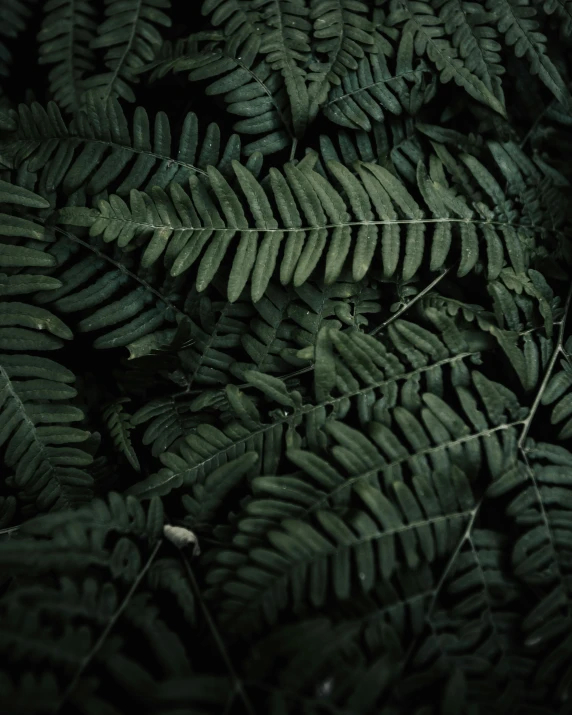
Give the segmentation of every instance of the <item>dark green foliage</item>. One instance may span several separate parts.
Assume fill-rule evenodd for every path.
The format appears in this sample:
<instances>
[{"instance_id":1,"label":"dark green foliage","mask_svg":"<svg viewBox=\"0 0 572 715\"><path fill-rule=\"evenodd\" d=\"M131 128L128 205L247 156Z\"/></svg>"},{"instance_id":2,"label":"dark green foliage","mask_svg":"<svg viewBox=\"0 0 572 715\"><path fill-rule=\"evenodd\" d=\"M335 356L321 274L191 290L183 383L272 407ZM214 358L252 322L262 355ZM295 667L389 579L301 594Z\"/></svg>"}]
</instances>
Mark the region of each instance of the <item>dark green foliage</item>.
<instances>
[{"instance_id":1,"label":"dark green foliage","mask_svg":"<svg viewBox=\"0 0 572 715\"><path fill-rule=\"evenodd\" d=\"M164 0L51 0L40 7L31 0L0 0L0 703L8 715L569 715L572 674L572 365L571 301L572 4L566 0L207 0L199 4ZM35 43L39 69L21 81L20 64Z\"/></svg>"},{"instance_id":2,"label":"dark green foliage","mask_svg":"<svg viewBox=\"0 0 572 715\"><path fill-rule=\"evenodd\" d=\"M1 5L2 19L2 24L0 28L0 70L0 76L3 77L9 76L12 59L12 54L6 44L6 39L10 40L17 37L24 31L31 13L31 9L30 5L19 0L3 0ZM0 90L0 98L3 93Z\"/></svg>"},{"instance_id":3,"label":"dark green foliage","mask_svg":"<svg viewBox=\"0 0 572 715\"><path fill-rule=\"evenodd\" d=\"M53 97L64 110L75 111L79 108L83 91L86 73L92 72L95 66L94 55L91 46L97 25L95 18L95 9L88 0L50 0L44 7L44 19L41 30L38 36L40 64L54 65L49 73L50 91Z\"/></svg>"},{"instance_id":4,"label":"dark green foliage","mask_svg":"<svg viewBox=\"0 0 572 715\"><path fill-rule=\"evenodd\" d=\"M105 49L104 61L108 72L91 76L85 82L85 90L93 90L104 107L111 97L121 97L128 101L135 101L133 89L128 85L137 81L136 74L138 69L153 58L156 50L160 47L162 40L160 32L154 25L170 28L171 20L164 11L170 8L170 0L139 0L117 3L110 0L106 3L106 20L97 27L97 35L90 43L90 49Z\"/></svg>"},{"instance_id":5,"label":"dark green foliage","mask_svg":"<svg viewBox=\"0 0 572 715\"><path fill-rule=\"evenodd\" d=\"M14 168L40 174L39 186L45 194L61 190L66 196L77 197L75 201L85 200L85 196L104 197L113 188L120 195L128 194L133 189L146 189L156 186L165 187L173 180L181 182L195 173L205 175L206 166L213 165L226 172L231 160L240 158L240 139L235 135L221 148L219 127L213 123L207 127L203 143L199 142L199 129L196 115L189 113L185 118L180 136L174 148L171 127L167 115L161 111L152 122L144 108L138 107L134 112L131 131L122 108L116 100L110 100L107 105L102 104L94 93L88 93L84 107L68 125L55 103L49 103L46 109L34 102L31 107L22 104L18 109L17 129L5 145L6 158Z\"/></svg>"}]
</instances>

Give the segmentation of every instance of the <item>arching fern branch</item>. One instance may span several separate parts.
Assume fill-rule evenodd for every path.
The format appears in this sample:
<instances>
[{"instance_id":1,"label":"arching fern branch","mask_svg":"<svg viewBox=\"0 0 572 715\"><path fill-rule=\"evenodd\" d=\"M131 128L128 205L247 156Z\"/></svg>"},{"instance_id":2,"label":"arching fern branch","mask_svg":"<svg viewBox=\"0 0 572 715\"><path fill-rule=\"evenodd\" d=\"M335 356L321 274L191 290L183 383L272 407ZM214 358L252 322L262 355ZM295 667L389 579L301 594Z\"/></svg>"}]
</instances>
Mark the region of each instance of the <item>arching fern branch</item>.
<instances>
[{"instance_id":1,"label":"arching fern branch","mask_svg":"<svg viewBox=\"0 0 572 715\"><path fill-rule=\"evenodd\" d=\"M210 193L206 185L191 176L189 194L176 184L170 184L169 193L154 187L148 195L132 190L129 205L117 196L100 203L99 209L65 208L58 213L57 222L90 227L91 236L103 234L105 241L118 239L119 247L127 246L136 236L151 236L142 259L143 268L153 265L162 255L173 276L183 275L197 261L196 286L202 292L214 278L235 237L239 235L228 281L228 300L236 301L250 278L253 301L261 299L276 266L280 266L280 282L300 287L312 274L325 253L325 283L333 283L340 275L346 259L352 257L352 278L359 281L371 267L379 243L384 278L400 275L404 281L414 276L426 261L431 271L442 270L454 245L458 245L461 258L456 275L463 276L475 269L486 270L488 279L495 279L508 261L518 276L527 270L534 249L535 229L513 224L514 214L507 220L497 220L495 214L506 215L504 193L491 174L476 158L467 155L460 157L488 195L492 210L482 201L474 208L448 184L443 165L435 156L429 173L421 161L417 168L417 184L425 203L422 208L403 183L386 169L374 164L358 164L356 176L341 164L327 163L340 189L312 169L310 160L298 166L286 163L283 173L273 167L264 188L238 161L231 164L241 191L235 190L214 166L207 169ZM432 229L427 254L425 234L428 226ZM458 236L453 244L453 229Z\"/></svg>"},{"instance_id":2,"label":"arching fern branch","mask_svg":"<svg viewBox=\"0 0 572 715\"><path fill-rule=\"evenodd\" d=\"M104 408L102 416L114 444L116 450L124 455L129 463L138 473L141 469L138 458L133 446L130 433L134 426L132 422L132 416L124 410L123 405L130 402L130 398L123 397L112 402Z\"/></svg>"},{"instance_id":3,"label":"arching fern branch","mask_svg":"<svg viewBox=\"0 0 572 715\"><path fill-rule=\"evenodd\" d=\"M362 328L368 321L366 315L379 309L380 288L364 280L358 283L338 281L330 286L308 282L297 288L285 289L271 282L263 297L254 306L257 315L250 322L249 329L241 337L241 343L249 358L239 361L233 368L233 373L241 377L246 369L254 369L269 374L280 375L289 372L296 367L303 367L305 362L297 353L302 348L314 345L320 328L326 321Z\"/></svg>"},{"instance_id":4,"label":"arching fern branch","mask_svg":"<svg viewBox=\"0 0 572 715\"><path fill-rule=\"evenodd\" d=\"M202 0L202 14L210 17L210 23L215 27L221 27L229 52L233 55L237 55L243 43L254 37L261 35L263 18L259 8L241 0Z\"/></svg>"},{"instance_id":5,"label":"arching fern branch","mask_svg":"<svg viewBox=\"0 0 572 715\"><path fill-rule=\"evenodd\" d=\"M135 102L135 95L130 85L138 81L137 70L146 63L152 60L162 41L160 33L155 26L171 27L171 19L164 11L170 9L170 0L125 0L119 5L111 0L106 0L105 21L97 26L97 38L91 39L90 49L106 48L105 61L108 72L90 76L85 83L85 90L94 92L104 107L111 98L120 97L130 102Z\"/></svg>"},{"instance_id":6,"label":"arching fern branch","mask_svg":"<svg viewBox=\"0 0 572 715\"><path fill-rule=\"evenodd\" d=\"M89 48L96 31L95 10L89 0L51 0L44 5L44 20L38 36L40 57L39 63L54 65L49 74L50 91L53 97L63 109L75 113L79 108L85 87L86 75L94 70L95 63L94 52Z\"/></svg>"},{"instance_id":7,"label":"arching fern branch","mask_svg":"<svg viewBox=\"0 0 572 715\"><path fill-rule=\"evenodd\" d=\"M493 18L485 7L469 3L464 0L438 0L436 6L439 12L439 18L444 24L445 30L469 71L476 76L499 101L503 106L505 102L501 78L505 71L500 53L502 47L498 40L498 36L491 24Z\"/></svg>"},{"instance_id":8,"label":"arching fern branch","mask_svg":"<svg viewBox=\"0 0 572 715\"><path fill-rule=\"evenodd\" d=\"M353 406L364 426L375 417L379 418L402 399L406 405L419 404L418 392L422 384L442 394L443 382L450 371L454 384L462 384L468 380L466 361L476 357L487 343L455 331L454 326L442 324L436 332L399 320L388 327L389 349L375 339L354 331L347 333L325 327L318 337L316 352L314 397L307 397L277 378L254 371L247 371L244 376L250 386L268 399L272 409L270 419L264 417L263 406L235 385L226 386L226 398L230 412L228 422L221 427L214 425L198 425L174 451L161 454L162 469L131 488L131 493L147 498L154 494L164 495L184 485L200 484L212 470L225 465L232 471L232 460L248 451L257 451L260 457L250 474L274 474L280 463L285 438L290 445L301 445L303 438L311 448L322 449L329 443L325 429L328 419L342 420ZM331 353L334 342L339 357ZM442 329L446 338L446 343L439 336Z\"/></svg>"},{"instance_id":9,"label":"arching fern branch","mask_svg":"<svg viewBox=\"0 0 572 715\"><path fill-rule=\"evenodd\" d=\"M537 444L529 437L529 433L561 352L572 295L572 289L568 293L556 344L533 402L524 419L520 420L519 436L512 459L505 462L502 470L491 470L491 483L475 507L472 520L459 542L438 583L429 611L430 616L436 607L437 600L449 577L463 563L462 556L467 544L473 545L475 520L482 508L492 499L518 491L507 506L507 513L520 528L520 536L513 550L513 572L515 577L526 582L527 576L537 595L536 603L524 623L529 635L525 643L532 657L534 648L537 663L539 651L551 641L564 634L558 648L552 643L549 651L542 655L539 668L526 662L528 679L535 675L532 684L534 699L543 702L549 698L558 703L566 699L569 656L571 649L569 634L569 607L563 616L562 606L568 603L570 598L566 578L567 560L561 556L561 545L567 543L567 536L559 531L562 522L562 511L552 506L566 501L569 480L566 476L572 463L572 455L564 448L546 443ZM410 645L410 655L415 652L416 642ZM538 570L539 563L543 566L540 577ZM545 618L550 619L546 628Z\"/></svg>"},{"instance_id":10,"label":"arching fern branch","mask_svg":"<svg viewBox=\"0 0 572 715\"><path fill-rule=\"evenodd\" d=\"M92 495L92 479L85 469L93 461L89 453L74 445L85 441L90 433L70 425L84 419L83 412L70 403L77 393L72 384L75 379L73 373L53 360L32 353L57 350L74 336L66 324L50 311L19 299L40 289L48 291L59 288L59 281L37 274L39 268L49 266L53 261L41 249L40 239L46 240L43 229L33 221L10 215L17 206L40 209L48 203L39 196L16 185L0 182L0 204L10 206L10 214L1 214L0 232L10 239L24 237L29 239L34 248L11 242L3 245L0 264L7 272L1 274L2 282L0 310L0 444L5 449L3 459L8 471L6 483L24 503L23 512L30 513L69 508L88 501Z\"/></svg>"},{"instance_id":11,"label":"arching fern branch","mask_svg":"<svg viewBox=\"0 0 572 715\"><path fill-rule=\"evenodd\" d=\"M227 143L222 142L219 126L211 122L206 129L204 138L200 138L197 116L191 112L186 115L179 138L175 140L167 114L160 111L152 122L143 106L135 109L131 128L119 103L113 98L105 107L91 92L81 112L77 113L71 123L66 123L55 103L49 103L45 109L37 103L19 106L16 130L0 142L0 157L16 169L25 167L28 172L40 172L39 187L46 194L60 190L65 196L75 196L77 202L85 201L86 195L95 199L105 197L113 190L120 195L128 194L132 188L148 190L153 186L166 187L171 181L183 182L194 174L206 176L206 165L216 166L225 175L230 168L230 161L240 158L240 141L237 135L230 137ZM250 168L257 170L254 162Z\"/></svg>"},{"instance_id":12,"label":"arching fern branch","mask_svg":"<svg viewBox=\"0 0 572 715\"><path fill-rule=\"evenodd\" d=\"M304 134L308 121L315 112L311 110L306 79L306 68L310 55L310 38L311 24L308 18L309 12L303 0L262 0L256 4L256 9L250 12L235 0L214 1L206 0L203 5L204 14L214 12L210 20L214 26L223 25L225 38L225 53L240 60L245 50L250 63L254 61L255 53L260 53L271 70L281 74L289 100L293 133L298 138Z\"/></svg>"},{"instance_id":13,"label":"arching fern branch","mask_svg":"<svg viewBox=\"0 0 572 715\"><path fill-rule=\"evenodd\" d=\"M535 9L528 4L524 5L517 0L487 0L486 6L497 26L499 32L503 34L505 41L513 50L517 57L526 57L532 74L537 75L544 84L563 105L571 106L572 99L566 85L557 69L547 54L547 37L538 30L539 26Z\"/></svg>"},{"instance_id":14,"label":"arching fern branch","mask_svg":"<svg viewBox=\"0 0 572 715\"><path fill-rule=\"evenodd\" d=\"M56 227L65 237L47 251L53 251L58 261L57 273L61 284L56 290L39 292L35 298L37 303L45 305L53 304L54 309L61 314L72 315L77 312L82 317L77 323L77 331L82 332L102 331L94 342L94 347L105 349L124 346L131 350L135 342L154 333L168 322L173 322L186 315L177 305L180 299L177 289L177 281L167 277L164 281L156 280L156 272L141 270L130 255L119 254L116 259L93 243L89 243ZM75 261L79 244L90 250L79 262ZM152 344L148 344L148 350L152 350Z\"/></svg>"},{"instance_id":15,"label":"arching fern branch","mask_svg":"<svg viewBox=\"0 0 572 715\"><path fill-rule=\"evenodd\" d=\"M389 42L380 33L375 33L373 47L377 52L365 55L357 63L356 68L346 73L338 84L331 89L321 109L326 117L337 124L349 128L372 132L378 123L382 122L390 115L401 115L404 111L411 115L416 115L424 104L428 103L434 95L436 87L431 71L421 59L413 69L399 73L393 69L393 58L395 51Z\"/></svg>"},{"instance_id":16,"label":"arching fern branch","mask_svg":"<svg viewBox=\"0 0 572 715\"><path fill-rule=\"evenodd\" d=\"M281 72L288 95L294 135L299 139L303 136L310 121L318 109L312 106L308 92L306 67L311 53L310 40L311 23L308 18L308 9L304 0L263 0L257 4L262 10L263 26L260 49L270 67Z\"/></svg>"},{"instance_id":17,"label":"arching fern branch","mask_svg":"<svg viewBox=\"0 0 572 715\"><path fill-rule=\"evenodd\" d=\"M210 583L222 585L212 591L226 625L233 629L260 627L261 620L274 624L281 610L291 604L296 610L307 604L320 608L327 596L343 600L360 591L369 592L377 579L390 579L397 562L415 570L421 561L441 563L446 556L455 553L459 539L473 521L480 502L462 468L476 476L484 458L491 473L498 474L515 459L515 454L496 452L492 445L511 444L524 412L511 395L475 371L471 384L454 389L461 408L458 412L434 394L425 393L411 409L399 406L387 413L388 422L369 422L367 436L343 423L330 420L324 428L333 438L327 453L320 454L293 448L286 455L304 474L257 478L251 483L256 498L246 505L239 530L249 538L237 536L234 554L222 551L219 565L211 569ZM479 397L484 405L487 417L476 405Z\"/></svg>"},{"instance_id":18,"label":"arching fern branch","mask_svg":"<svg viewBox=\"0 0 572 715\"><path fill-rule=\"evenodd\" d=\"M515 574L522 582L533 585L534 595L523 623L525 647L535 654L538 665L533 674L533 686L541 693L551 692L555 702L562 702L567 698L570 658L572 647L570 635L570 606L572 595L570 590L569 540L570 511L568 506L572 485L569 474L572 463L572 454L565 448L547 443L530 440L524 443L524 460L491 484L489 494L492 498L510 495L510 500L506 509L507 516L513 520L518 530L518 537L512 551L512 566ZM540 571L536 565L543 564Z\"/></svg>"},{"instance_id":19,"label":"arching fern branch","mask_svg":"<svg viewBox=\"0 0 572 715\"><path fill-rule=\"evenodd\" d=\"M514 713L534 702L541 703L547 694L537 691L531 681L535 659L520 648L518 634L520 595L517 579L504 567L511 546L501 533L471 524L439 594L435 589L423 615L415 621L418 631L423 618L426 624L417 648L410 650L410 663L403 659L391 701L401 704L427 697L426 682L441 683L446 698L451 672L466 683L454 693L455 707L478 705L495 713L507 712ZM466 638L469 631L473 634L473 639ZM471 667L471 656L475 658Z\"/></svg>"},{"instance_id":20,"label":"arching fern branch","mask_svg":"<svg viewBox=\"0 0 572 715\"><path fill-rule=\"evenodd\" d=\"M325 55L327 60L310 64L308 80L310 97L319 105L325 102L331 85L340 85L341 79L358 66L358 61L364 57L366 51L380 51L374 46L373 25L367 16L368 8L365 3L348 0L312 0L310 4L310 18L313 22L313 38L316 42L315 51L318 57Z\"/></svg>"},{"instance_id":21,"label":"arching fern branch","mask_svg":"<svg viewBox=\"0 0 572 715\"><path fill-rule=\"evenodd\" d=\"M452 79L476 100L489 106L501 115L506 116L506 108L486 82L477 75L482 73L473 61L466 62L465 58L470 52L471 35L466 35L459 48L454 46L449 34L453 27L438 15L438 7L426 0L392 0L390 14L387 19L387 24L391 27L400 27L400 41L397 58L397 74L410 72L414 69L413 62L414 55L426 55L439 71L441 83L447 83Z\"/></svg>"},{"instance_id":22,"label":"arching fern branch","mask_svg":"<svg viewBox=\"0 0 572 715\"><path fill-rule=\"evenodd\" d=\"M403 653L400 641L410 627L415 634L422 626L424 612L432 593L433 580L430 568L425 564L415 571L400 567L389 580L377 582L370 593L358 595L344 602L328 616L313 612L298 622L276 628L257 643L246 665L246 674L249 681L256 679L281 688L286 703L290 694L302 693L319 698L331 712L347 711L343 706L349 691L358 700L358 694L349 685L355 683L360 684L369 671L377 674L378 686L373 690L379 699L395 688L395 680ZM350 673L348 680L334 681L329 677L333 668L337 669L341 662ZM274 658L285 658L285 665L279 672L272 668L269 657L272 652ZM377 704L364 694L362 713ZM374 657L382 654L387 655L381 662Z\"/></svg>"},{"instance_id":23,"label":"arching fern branch","mask_svg":"<svg viewBox=\"0 0 572 715\"><path fill-rule=\"evenodd\" d=\"M171 45L166 43L156 61L149 66L151 80L160 79L170 72L188 71L189 82L209 81L204 92L209 96L221 98L230 114L242 117L232 125L235 131L254 137L244 148L246 156L258 151L266 155L277 152L291 145L293 138L293 132L289 102L282 75L260 57L260 36L252 35L242 48L238 56L230 52L226 45L222 45L218 36L212 37L212 33L201 33L192 35Z\"/></svg>"},{"instance_id":24,"label":"arching fern branch","mask_svg":"<svg viewBox=\"0 0 572 715\"><path fill-rule=\"evenodd\" d=\"M542 405L553 405L551 413L551 424L560 426L558 439L563 440L569 439L572 434L572 367L570 363L570 352L572 348L572 339L569 338L561 349L560 370L556 371L551 377L542 396Z\"/></svg>"}]
</instances>

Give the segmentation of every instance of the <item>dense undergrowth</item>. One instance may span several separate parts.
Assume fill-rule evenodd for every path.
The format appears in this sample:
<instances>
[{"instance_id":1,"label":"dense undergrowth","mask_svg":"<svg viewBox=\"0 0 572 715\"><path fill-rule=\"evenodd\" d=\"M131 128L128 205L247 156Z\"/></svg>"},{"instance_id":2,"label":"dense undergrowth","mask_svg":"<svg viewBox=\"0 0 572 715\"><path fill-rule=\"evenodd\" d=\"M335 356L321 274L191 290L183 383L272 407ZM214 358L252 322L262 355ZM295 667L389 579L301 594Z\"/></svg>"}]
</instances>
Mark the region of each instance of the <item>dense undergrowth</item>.
<instances>
[{"instance_id":1,"label":"dense undergrowth","mask_svg":"<svg viewBox=\"0 0 572 715\"><path fill-rule=\"evenodd\" d=\"M4 713L80 715L259 715L543 715L572 713L572 360L570 209L572 6L571 0L204 0L203 4L164 0L0 0L0 634L0 701Z\"/></svg>"}]
</instances>

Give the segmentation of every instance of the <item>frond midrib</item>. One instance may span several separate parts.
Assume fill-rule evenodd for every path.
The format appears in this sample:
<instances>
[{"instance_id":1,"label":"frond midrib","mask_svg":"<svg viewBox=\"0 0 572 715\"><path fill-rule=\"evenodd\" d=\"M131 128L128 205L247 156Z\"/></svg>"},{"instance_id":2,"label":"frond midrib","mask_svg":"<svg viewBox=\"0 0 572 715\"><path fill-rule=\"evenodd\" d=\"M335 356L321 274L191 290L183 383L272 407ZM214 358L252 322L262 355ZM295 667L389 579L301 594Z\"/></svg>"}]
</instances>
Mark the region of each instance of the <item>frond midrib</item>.
<instances>
[{"instance_id":1,"label":"frond midrib","mask_svg":"<svg viewBox=\"0 0 572 715\"><path fill-rule=\"evenodd\" d=\"M113 151L121 150L128 151L136 156L141 155L153 157L158 161L168 162L171 165L176 165L202 175L207 175L207 172L199 167L182 161L167 155L160 154L152 150L143 150L134 148L132 145L119 143L111 140L81 136L78 134L46 136L45 134L38 138L17 138L5 140L3 143L9 146L21 142L25 144L33 143L39 145L41 145L49 141L56 140L60 142L70 142L77 141L77 146L72 147L75 149L82 144L95 144L105 146Z\"/></svg>"},{"instance_id":2,"label":"frond midrib","mask_svg":"<svg viewBox=\"0 0 572 715\"><path fill-rule=\"evenodd\" d=\"M253 439L270 431L278 425L290 424L295 418L308 415L321 410L325 407L336 405L344 401L383 387L401 380L407 380L414 376L422 374L435 368L450 364L479 354L478 351L461 353L441 360L392 378L388 378L371 384L350 393L345 393L339 397L331 397L314 405L305 405L295 410L287 416L277 419L273 422L262 425L257 429L235 441L229 446L219 450L214 454L195 465L176 472L172 470L168 479L163 481L163 485L181 478L185 479L211 462L224 454L236 449L237 445L242 445Z\"/></svg>"},{"instance_id":3,"label":"frond midrib","mask_svg":"<svg viewBox=\"0 0 572 715\"><path fill-rule=\"evenodd\" d=\"M228 225L221 227L203 225L199 226L192 226L186 225L179 227L168 224L156 224L136 221L132 219L120 218L113 216L102 215L101 218L107 222L118 222L122 224L128 224L139 227L143 230L152 230L168 228L175 233L183 231L199 231L208 230L212 232L224 232L233 231L243 233L284 233L307 232L325 229L333 229L347 227L357 227L371 225L391 225L430 224L447 223L462 224L485 225L552 233L567 238L571 237L567 232L555 228L487 219L468 219L456 217L423 218L419 219L401 219L348 221L343 223L325 223L317 225L308 225L297 227L288 227L284 226L276 228L265 227L255 228Z\"/></svg>"},{"instance_id":4,"label":"frond midrib","mask_svg":"<svg viewBox=\"0 0 572 715\"><path fill-rule=\"evenodd\" d=\"M330 100L324 103L323 107L326 108L343 101L349 97L353 97L364 92L366 92L375 87L387 84L397 79L415 74L420 74L424 73L429 74L433 74L431 68L423 68L419 69L406 71L392 76L360 87L354 90L349 91Z\"/></svg>"},{"instance_id":5,"label":"frond midrib","mask_svg":"<svg viewBox=\"0 0 572 715\"><path fill-rule=\"evenodd\" d=\"M131 31L127 43L125 43L123 53L120 59L118 59L112 77L107 86L105 94L101 96L105 106L109 98L113 96L112 91L115 83L120 74L120 70L123 66L133 43L135 35L143 0L137 0L137 4L134 12L133 19L131 23Z\"/></svg>"},{"instance_id":6,"label":"frond midrib","mask_svg":"<svg viewBox=\"0 0 572 715\"><path fill-rule=\"evenodd\" d=\"M7 391L12 399L16 402L18 411L21 416L21 420L27 424L29 432L33 433L33 441L42 457L42 461L49 467L50 479L54 479L59 485L60 481L58 471L47 452L46 446L38 436L36 426L29 416L25 404L16 391L13 386L12 380L1 363L1 354L0 356L0 375L5 379L6 383L3 389ZM60 485L59 494L60 499L63 497L69 508L73 507L75 503L68 501L65 497L65 492ZM13 468L17 471L17 465Z\"/></svg>"},{"instance_id":7,"label":"frond midrib","mask_svg":"<svg viewBox=\"0 0 572 715\"><path fill-rule=\"evenodd\" d=\"M364 537L353 540L350 544L332 543L331 537L325 539L329 542L329 547L319 552L315 551L301 558L289 561L288 567L286 571L279 572L266 570L275 575L274 579L264 583L263 587L259 589L255 597L243 604L242 610L239 615L233 614L233 618L239 621L253 612L261 609L267 594L275 590L279 582L284 582L284 589L288 588L291 572L303 565L309 566L317 560L330 557L346 549L353 550L364 544L372 543L374 544L386 538L393 538L402 534L411 532L415 533L418 529L457 519L471 519L477 507L469 509L456 511L405 524L382 531L373 532ZM299 521L295 516L293 521ZM270 531L278 531L276 528Z\"/></svg>"}]
</instances>

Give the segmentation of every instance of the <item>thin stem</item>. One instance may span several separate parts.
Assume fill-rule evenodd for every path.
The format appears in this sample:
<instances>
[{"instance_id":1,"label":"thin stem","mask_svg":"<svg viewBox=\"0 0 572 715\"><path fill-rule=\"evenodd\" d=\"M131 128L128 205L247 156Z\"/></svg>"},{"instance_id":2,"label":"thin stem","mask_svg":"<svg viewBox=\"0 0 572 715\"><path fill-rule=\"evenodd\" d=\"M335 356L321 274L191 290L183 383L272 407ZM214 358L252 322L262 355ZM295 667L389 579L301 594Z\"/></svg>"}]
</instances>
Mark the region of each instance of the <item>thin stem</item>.
<instances>
[{"instance_id":1,"label":"thin stem","mask_svg":"<svg viewBox=\"0 0 572 715\"><path fill-rule=\"evenodd\" d=\"M166 298L161 293L155 289L146 281L128 269L122 264L82 239L52 223L48 224L67 238L82 245L107 262L113 265L123 273L127 275L142 286L175 312L186 318L191 318L186 313L178 308Z\"/></svg>"},{"instance_id":2,"label":"thin stem","mask_svg":"<svg viewBox=\"0 0 572 715\"><path fill-rule=\"evenodd\" d=\"M557 342L552 354L539 389L527 417L524 421L522 431L518 443L518 447L522 452L531 425L535 415L539 407L543 396L555 366L558 357L562 350L564 339L566 324L572 298L572 285L568 292L565 304L562 318L560 322Z\"/></svg>"},{"instance_id":3,"label":"thin stem","mask_svg":"<svg viewBox=\"0 0 572 715\"><path fill-rule=\"evenodd\" d=\"M249 715L256 715L256 711L251 702L235 669L221 634L203 598L190 564L182 549L180 555L186 570L193 590L199 603L203 615L233 682L235 691L240 697L244 705L245 709Z\"/></svg>"},{"instance_id":4,"label":"thin stem","mask_svg":"<svg viewBox=\"0 0 572 715\"><path fill-rule=\"evenodd\" d=\"M209 230L214 233L221 232L227 232L231 230L244 234L249 233L282 234L301 231L308 232L318 229L334 229L342 227L349 227L422 224L423 225L448 223L449 224L468 224L480 226L482 225L504 227L542 232L548 232L569 239L569 234L565 231L550 227L533 225L524 223L486 219L470 219L454 217L437 217L439 218L390 219L345 221L341 223L325 223L318 226L306 225L294 228L284 226L275 228L268 227L260 228L242 227L235 225L209 226ZM105 216L105 222L110 223L116 222L135 226L141 230L151 231L167 228L174 233L192 231L203 231L205 227L183 224L176 226L165 223L156 224L128 219L121 217Z\"/></svg>"},{"instance_id":5,"label":"thin stem","mask_svg":"<svg viewBox=\"0 0 572 715\"><path fill-rule=\"evenodd\" d=\"M294 136L292 143L290 152L289 161L292 162L294 161L297 148L298 144L298 139Z\"/></svg>"},{"instance_id":6,"label":"thin stem","mask_svg":"<svg viewBox=\"0 0 572 715\"><path fill-rule=\"evenodd\" d=\"M423 73L432 75L433 71L429 68L419 68L421 69L409 70L360 87L359 88L335 97L330 101L326 102L324 106L327 107L340 102L348 98L369 90L380 85L384 85L399 79L413 75L423 74Z\"/></svg>"},{"instance_id":7,"label":"thin stem","mask_svg":"<svg viewBox=\"0 0 572 715\"><path fill-rule=\"evenodd\" d=\"M21 528L22 524L6 528L0 530L0 536L5 535L9 535L13 533L18 531Z\"/></svg>"},{"instance_id":8,"label":"thin stem","mask_svg":"<svg viewBox=\"0 0 572 715\"><path fill-rule=\"evenodd\" d=\"M527 142L530 138L536 129L538 125L548 111L556 101L554 97L542 110L537 116L535 120L530 128L527 133L522 140L519 145L520 149L523 149Z\"/></svg>"},{"instance_id":9,"label":"thin stem","mask_svg":"<svg viewBox=\"0 0 572 715\"><path fill-rule=\"evenodd\" d=\"M390 324L399 318L413 306L417 302L429 292L451 271L452 266L450 266L444 270L429 284L418 294L410 301L401 308L393 315L370 333L371 337L376 335Z\"/></svg>"},{"instance_id":10,"label":"thin stem","mask_svg":"<svg viewBox=\"0 0 572 715\"><path fill-rule=\"evenodd\" d=\"M111 74L111 77L107 84L106 90L100 99L105 107L112 96L113 88L118 77L120 77L121 70L126 63L133 46L136 35L137 27L140 20L142 5L142 0L138 0L136 8L133 13L133 17L131 21L131 29L120 58L116 58L115 67ZM114 51L118 48L114 44L107 53L106 60L110 55L113 63ZM111 16L106 13L107 17Z\"/></svg>"},{"instance_id":11,"label":"thin stem","mask_svg":"<svg viewBox=\"0 0 572 715\"><path fill-rule=\"evenodd\" d=\"M426 619L430 618L436 606L438 597L448 577L451 572L465 542L469 539L477 516L484 501L484 496L482 496L470 512L470 517L464 532L458 542L455 549L451 555L442 573L438 583L433 592L433 594L427 610Z\"/></svg>"},{"instance_id":12,"label":"thin stem","mask_svg":"<svg viewBox=\"0 0 572 715\"><path fill-rule=\"evenodd\" d=\"M61 697L58 708L59 712L76 687L83 673L87 667L103 645L141 583L153 562L163 542L159 540L148 558L146 563L138 575L122 602L120 606L115 612L98 639L87 655L82 659L78 668L74 676Z\"/></svg>"},{"instance_id":13,"label":"thin stem","mask_svg":"<svg viewBox=\"0 0 572 715\"><path fill-rule=\"evenodd\" d=\"M448 577L451 572L465 542L469 539L477 516L484 500L484 496L482 496L469 513L469 519L466 527L454 550L448 560L437 584L434 590L424 618L428 625L436 605L440 593ZM419 635L413 640L400 666L403 673L412 658L419 641Z\"/></svg>"}]
</instances>

